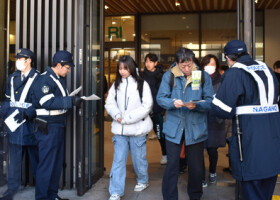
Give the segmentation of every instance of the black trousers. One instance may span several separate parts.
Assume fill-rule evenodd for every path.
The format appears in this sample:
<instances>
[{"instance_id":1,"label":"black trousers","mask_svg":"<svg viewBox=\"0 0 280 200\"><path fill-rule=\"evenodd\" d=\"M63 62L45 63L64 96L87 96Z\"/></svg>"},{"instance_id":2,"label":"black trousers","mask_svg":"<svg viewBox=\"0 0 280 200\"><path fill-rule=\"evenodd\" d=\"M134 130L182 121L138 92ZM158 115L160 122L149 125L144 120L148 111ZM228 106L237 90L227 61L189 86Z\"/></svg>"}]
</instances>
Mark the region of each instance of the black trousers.
<instances>
[{"instance_id":1,"label":"black trousers","mask_svg":"<svg viewBox=\"0 0 280 200\"><path fill-rule=\"evenodd\" d=\"M218 153L217 149L219 148L213 147L209 148L207 148L207 150L209 157L209 172L212 173L216 173L216 169L218 158ZM203 180L206 180L205 177L206 179L206 175L205 164L204 162L204 167Z\"/></svg>"},{"instance_id":2,"label":"black trousers","mask_svg":"<svg viewBox=\"0 0 280 200\"><path fill-rule=\"evenodd\" d=\"M160 143L161 148L162 152L162 155L166 155L166 149L165 140L165 136L162 131L163 129L163 114L161 113L156 113L158 114L153 114L151 117L151 118L153 122L153 129L157 136Z\"/></svg>"},{"instance_id":3,"label":"black trousers","mask_svg":"<svg viewBox=\"0 0 280 200\"><path fill-rule=\"evenodd\" d=\"M190 200L196 200L200 199L203 193L202 187L203 167L203 154L204 144L205 143L201 142L193 145L186 146L187 159L188 167L188 184L187 189ZM166 144L167 156L168 162L164 174L162 186L162 192L164 200L178 200L178 190L177 185L179 173L179 163L181 147L183 139L180 144L176 144L167 140L166 139ZM184 135L182 138L184 139Z\"/></svg>"},{"instance_id":4,"label":"black trousers","mask_svg":"<svg viewBox=\"0 0 280 200\"><path fill-rule=\"evenodd\" d=\"M264 179L248 181L241 181L242 194L242 198L245 200L271 200L273 194L277 179L277 176L275 176L268 178Z\"/></svg>"}]
</instances>

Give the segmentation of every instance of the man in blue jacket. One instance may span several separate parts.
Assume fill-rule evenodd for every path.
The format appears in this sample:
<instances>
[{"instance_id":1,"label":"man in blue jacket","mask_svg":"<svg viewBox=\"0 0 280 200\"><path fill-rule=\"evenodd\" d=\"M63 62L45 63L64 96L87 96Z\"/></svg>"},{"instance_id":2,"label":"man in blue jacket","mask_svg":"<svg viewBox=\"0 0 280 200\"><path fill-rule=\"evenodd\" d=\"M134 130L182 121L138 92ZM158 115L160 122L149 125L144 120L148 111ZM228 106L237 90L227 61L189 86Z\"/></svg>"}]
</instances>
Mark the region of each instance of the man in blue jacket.
<instances>
[{"instance_id":1,"label":"man in blue jacket","mask_svg":"<svg viewBox=\"0 0 280 200\"><path fill-rule=\"evenodd\" d=\"M46 71L42 74L34 88L35 95L33 101L36 108L38 122L39 130L36 134L36 139L38 140L39 160L36 177L36 187L35 194L36 200L63 200L58 195L59 180L60 178L63 164L64 150L64 133L66 122L66 112L75 105L77 106L81 103L82 99L76 96L72 97L68 96L68 92L66 86L65 78L67 74L74 65L71 52L65 51L57 51L53 57L53 63L52 67L47 67ZM41 126L45 122L46 126Z\"/></svg>"},{"instance_id":2,"label":"man in blue jacket","mask_svg":"<svg viewBox=\"0 0 280 200\"><path fill-rule=\"evenodd\" d=\"M17 123L21 125L13 131L13 125L8 126L7 130L9 143L8 178L8 189L0 200L8 200L13 199L13 196L19 188L21 184L21 165L23 149L28 152L31 163L33 176L35 177L38 159L37 144L35 137L34 126L32 119L36 117L36 112L34 107L32 104L32 88L40 75L32 66L34 55L30 49L20 48L15 56L16 60L16 71L9 76L5 95L6 99L2 107L1 112L5 120L12 115L15 114L14 118Z\"/></svg>"},{"instance_id":3,"label":"man in blue jacket","mask_svg":"<svg viewBox=\"0 0 280 200\"><path fill-rule=\"evenodd\" d=\"M280 152L279 148L280 138L280 129L279 122L280 116L277 103L278 95L278 82L272 70L264 62L255 61L248 55L246 46L244 42L239 40L233 40L228 42L224 49L225 56L230 69L225 72L221 85L212 103L212 107L220 117L233 119L233 126L232 137L229 138L229 154L231 162L233 177L241 182L243 199L250 200L258 200L271 199L272 197L278 174L280 173Z\"/></svg>"},{"instance_id":4,"label":"man in blue jacket","mask_svg":"<svg viewBox=\"0 0 280 200\"><path fill-rule=\"evenodd\" d=\"M179 163L181 147L184 140L185 140L188 168L188 194L191 200L200 199L202 195L203 157L204 142L207 138L207 111L211 109L211 102L214 94L210 76L205 72L198 70L194 62L195 56L193 52L186 48L180 48L175 54L176 65L172 67L164 74L157 96L157 101L160 106L167 110L166 121L163 126L163 133L165 134L166 140L167 160L168 160L163 179L162 188L162 192L164 200L178 200L178 191L177 186L179 171Z\"/></svg>"}]
</instances>

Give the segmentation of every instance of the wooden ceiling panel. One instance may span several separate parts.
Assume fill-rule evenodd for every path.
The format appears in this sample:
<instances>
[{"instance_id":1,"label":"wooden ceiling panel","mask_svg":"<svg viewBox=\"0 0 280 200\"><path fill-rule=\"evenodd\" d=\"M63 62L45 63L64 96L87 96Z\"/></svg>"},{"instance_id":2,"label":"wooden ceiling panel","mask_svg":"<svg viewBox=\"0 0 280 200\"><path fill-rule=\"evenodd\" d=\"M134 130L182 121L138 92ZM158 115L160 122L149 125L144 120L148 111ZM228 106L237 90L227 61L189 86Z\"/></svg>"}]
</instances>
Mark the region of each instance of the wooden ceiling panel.
<instances>
[{"instance_id":1,"label":"wooden ceiling panel","mask_svg":"<svg viewBox=\"0 0 280 200\"><path fill-rule=\"evenodd\" d=\"M179 12L177 11L178 9L175 5L175 0L166 0L164 1L168 1L167 2L170 6L172 10L172 12L177 12L175 11ZM179 6L178 5L178 7L179 7Z\"/></svg>"},{"instance_id":2,"label":"wooden ceiling panel","mask_svg":"<svg viewBox=\"0 0 280 200\"><path fill-rule=\"evenodd\" d=\"M180 4L180 8L182 11L186 11L187 9L183 1L184 0L177 0Z\"/></svg>"},{"instance_id":3,"label":"wooden ceiling panel","mask_svg":"<svg viewBox=\"0 0 280 200\"><path fill-rule=\"evenodd\" d=\"M194 10L200 10L200 8L199 1L201 0L196 0L194 1L195 7L196 9Z\"/></svg>"},{"instance_id":4,"label":"wooden ceiling panel","mask_svg":"<svg viewBox=\"0 0 280 200\"><path fill-rule=\"evenodd\" d=\"M189 8L189 11L194 11L193 8L192 4L190 0L183 0L186 1L187 4Z\"/></svg>"},{"instance_id":5,"label":"wooden ceiling panel","mask_svg":"<svg viewBox=\"0 0 280 200\"><path fill-rule=\"evenodd\" d=\"M150 1L152 4L158 8L159 8L159 12L163 11L167 12L168 11L163 5L160 1Z\"/></svg>"},{"instance_id":6,"label":"wooden ceiling panel","mask_svg":"<svg viewBox=\"0 0 280 200\"><path fill-rule=\"evenodd\" d=\"M274 9L279 9L280 7L280 0L273 6L275 6Z\"/></svg>"},{"instance_id":7,"label":"wooden ceiling panel","mask_svg":"<svg viewBox=\"0 0 280 200\"><path fill-rule=\"evenodd\" d=\"M163 5L161 6L165 8L163 9L167 12L168 12L168 8L163 1L164 0L159 0L159 2L158 0L159 4Z\"/></svg>"},{"instance_id":8,"label":"wooden ceiling panel","mask_svg":"<svg viewBox=\"0 0 280 200\"><path fill-rule=\"evenodd\" d=\"M106 3L109 7L110 10L110 7L115 9L116 10L117 10L122 13L131 12L126 9L120 6L120 3L116 3L116 1L112 0L106 0L106 1L105 5ZM106 13L106 10L105 11Z\"/></svg>"},{"instance_id":9,"label":"wooden ceiling panel","mask_svg":"<svg viewBox=\"0 0 280 200\"><path fill-rule=\"evenodd\" d=\"M198 8L196 8L196 6L194 2L194 0L188 0L191 1L192 11L198 10Z\"/></svg>"},{"instance_id":10,"label":"wooden ceiling panel","mask_svg":"<svg viewBox=\"0 0 280 200\"><path fill-rule=\"evenodd\" d=\"M140 13L142 11L138 8L140 7L134 6L136 5L131 2L133 1L127 0L123 0L121 1L125 4L132 10L136 13Z\"/></svg>"},{"instance_id":11,"label":"wooden ceiling panel","mask_svg":"<svg viewBox=\"0 0 280 200\"><path fill-rule=\"evenodd\" d=\"M187 0L182 0L185 8L186 8L186 11L189 11L190 9L187 3Z\"/></svg>"},{"instance_id":12,"label":"wooden ceiling panel","mask_svg":"<svg viewBox=\"0 0 280 200\"><path fill-rule=\"evenodd\" d=\"M141 14L146 14L177 13L191 12L208 11L223 11L236 10L236 0L105 0L105 4L110 8L105 10L105 15L116 15ZM264 9L280 9L280 0L257 0L256 7L257 10ZM180 3L180 6L175 6L175 2Z\"/></svg>"},{"instance_id":13,"label":"wooden ceiling panel","mask_svg":"<svg viewBox=\"0 0 280 200\"><path fill-rule=\"evenodd\" d=\"M271 9L273 6L272 2L273 4L273 0L269 0L268 3L267 3L265 8L267 9Z\"/></svg>"},{"instance_id":14,"label":"wooden ceiling panel","mask_svg":"<svg viewBox=\"0 0 280 200\"><path fill-rule=\"evenodd\" d=\"M141 2L138 2L144 6L141 7L147 8L145 9L149 12L147 13L157 13L155 8L154 8L150 6L149 5L146 0L141 0Z\"/></svg>"}]
</instances>

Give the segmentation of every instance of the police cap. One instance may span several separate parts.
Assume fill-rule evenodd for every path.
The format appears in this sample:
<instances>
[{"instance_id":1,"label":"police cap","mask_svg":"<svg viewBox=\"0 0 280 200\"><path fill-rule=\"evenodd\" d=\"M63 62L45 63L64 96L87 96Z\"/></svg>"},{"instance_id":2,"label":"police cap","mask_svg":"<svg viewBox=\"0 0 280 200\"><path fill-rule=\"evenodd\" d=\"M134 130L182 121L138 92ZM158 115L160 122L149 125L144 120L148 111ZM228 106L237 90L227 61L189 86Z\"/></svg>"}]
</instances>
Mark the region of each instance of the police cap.
<instances>
[{"instance_id":1,"label":"police cap","mask_svg":"<svg viewBox=\"0 0 280 200\"><path fill-rule=\"evenodd\" d=\"M34 53L28 49L24 48L20 48L22 49L19 49L17 53L14 57L17 58L23 58L21 57L27 58L31 58L32 62L34 58Z\"/></svg>"},{"instance_id":2,"label":"police cap","mask_svg":"<svg viewBox=\"0 0 280 200\"><path fill-rule=\"evenodd\" d=\"M60 51L58 51L54 54L53 59L53 64L59 63L64 64L71 65L69 66L73 67L75 66L73 62L73 56L70 52L62 50Z\"/></svg>"},{"instance_id":3,"label":"police cap","mask_svg":"<svg viewBox=\"0 0 280 200\"><path fill-rule=\"evenodd\" d=\"M245 43L243 41L239 40L232 40L228 42L224 48L224 51L225 55L231 55L240 53L245 52L247 52L247 48Z\"/></svg>"}]
</instances>

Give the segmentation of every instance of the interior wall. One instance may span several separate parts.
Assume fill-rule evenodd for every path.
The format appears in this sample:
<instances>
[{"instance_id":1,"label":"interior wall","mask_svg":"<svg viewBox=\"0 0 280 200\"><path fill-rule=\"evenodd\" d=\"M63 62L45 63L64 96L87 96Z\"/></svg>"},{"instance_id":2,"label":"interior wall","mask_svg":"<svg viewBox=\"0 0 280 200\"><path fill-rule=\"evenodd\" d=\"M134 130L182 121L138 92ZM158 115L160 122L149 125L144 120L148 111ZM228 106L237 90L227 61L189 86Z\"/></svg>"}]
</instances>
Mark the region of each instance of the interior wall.
<instances>
[{"instance_id":1,"label":"interior wall","mask_svg":"<svg viewBox=\"0 0 280 200\"><path fill-rule=\"evenodd\" d=\"M280 37L279 35L280 31L280 27L279 23L280 19L280 9L271 9L269 10L265 10L265 61L268 66L273 67L273 64L276 60L280 60Z\"/></svg>"}]
</instances>

